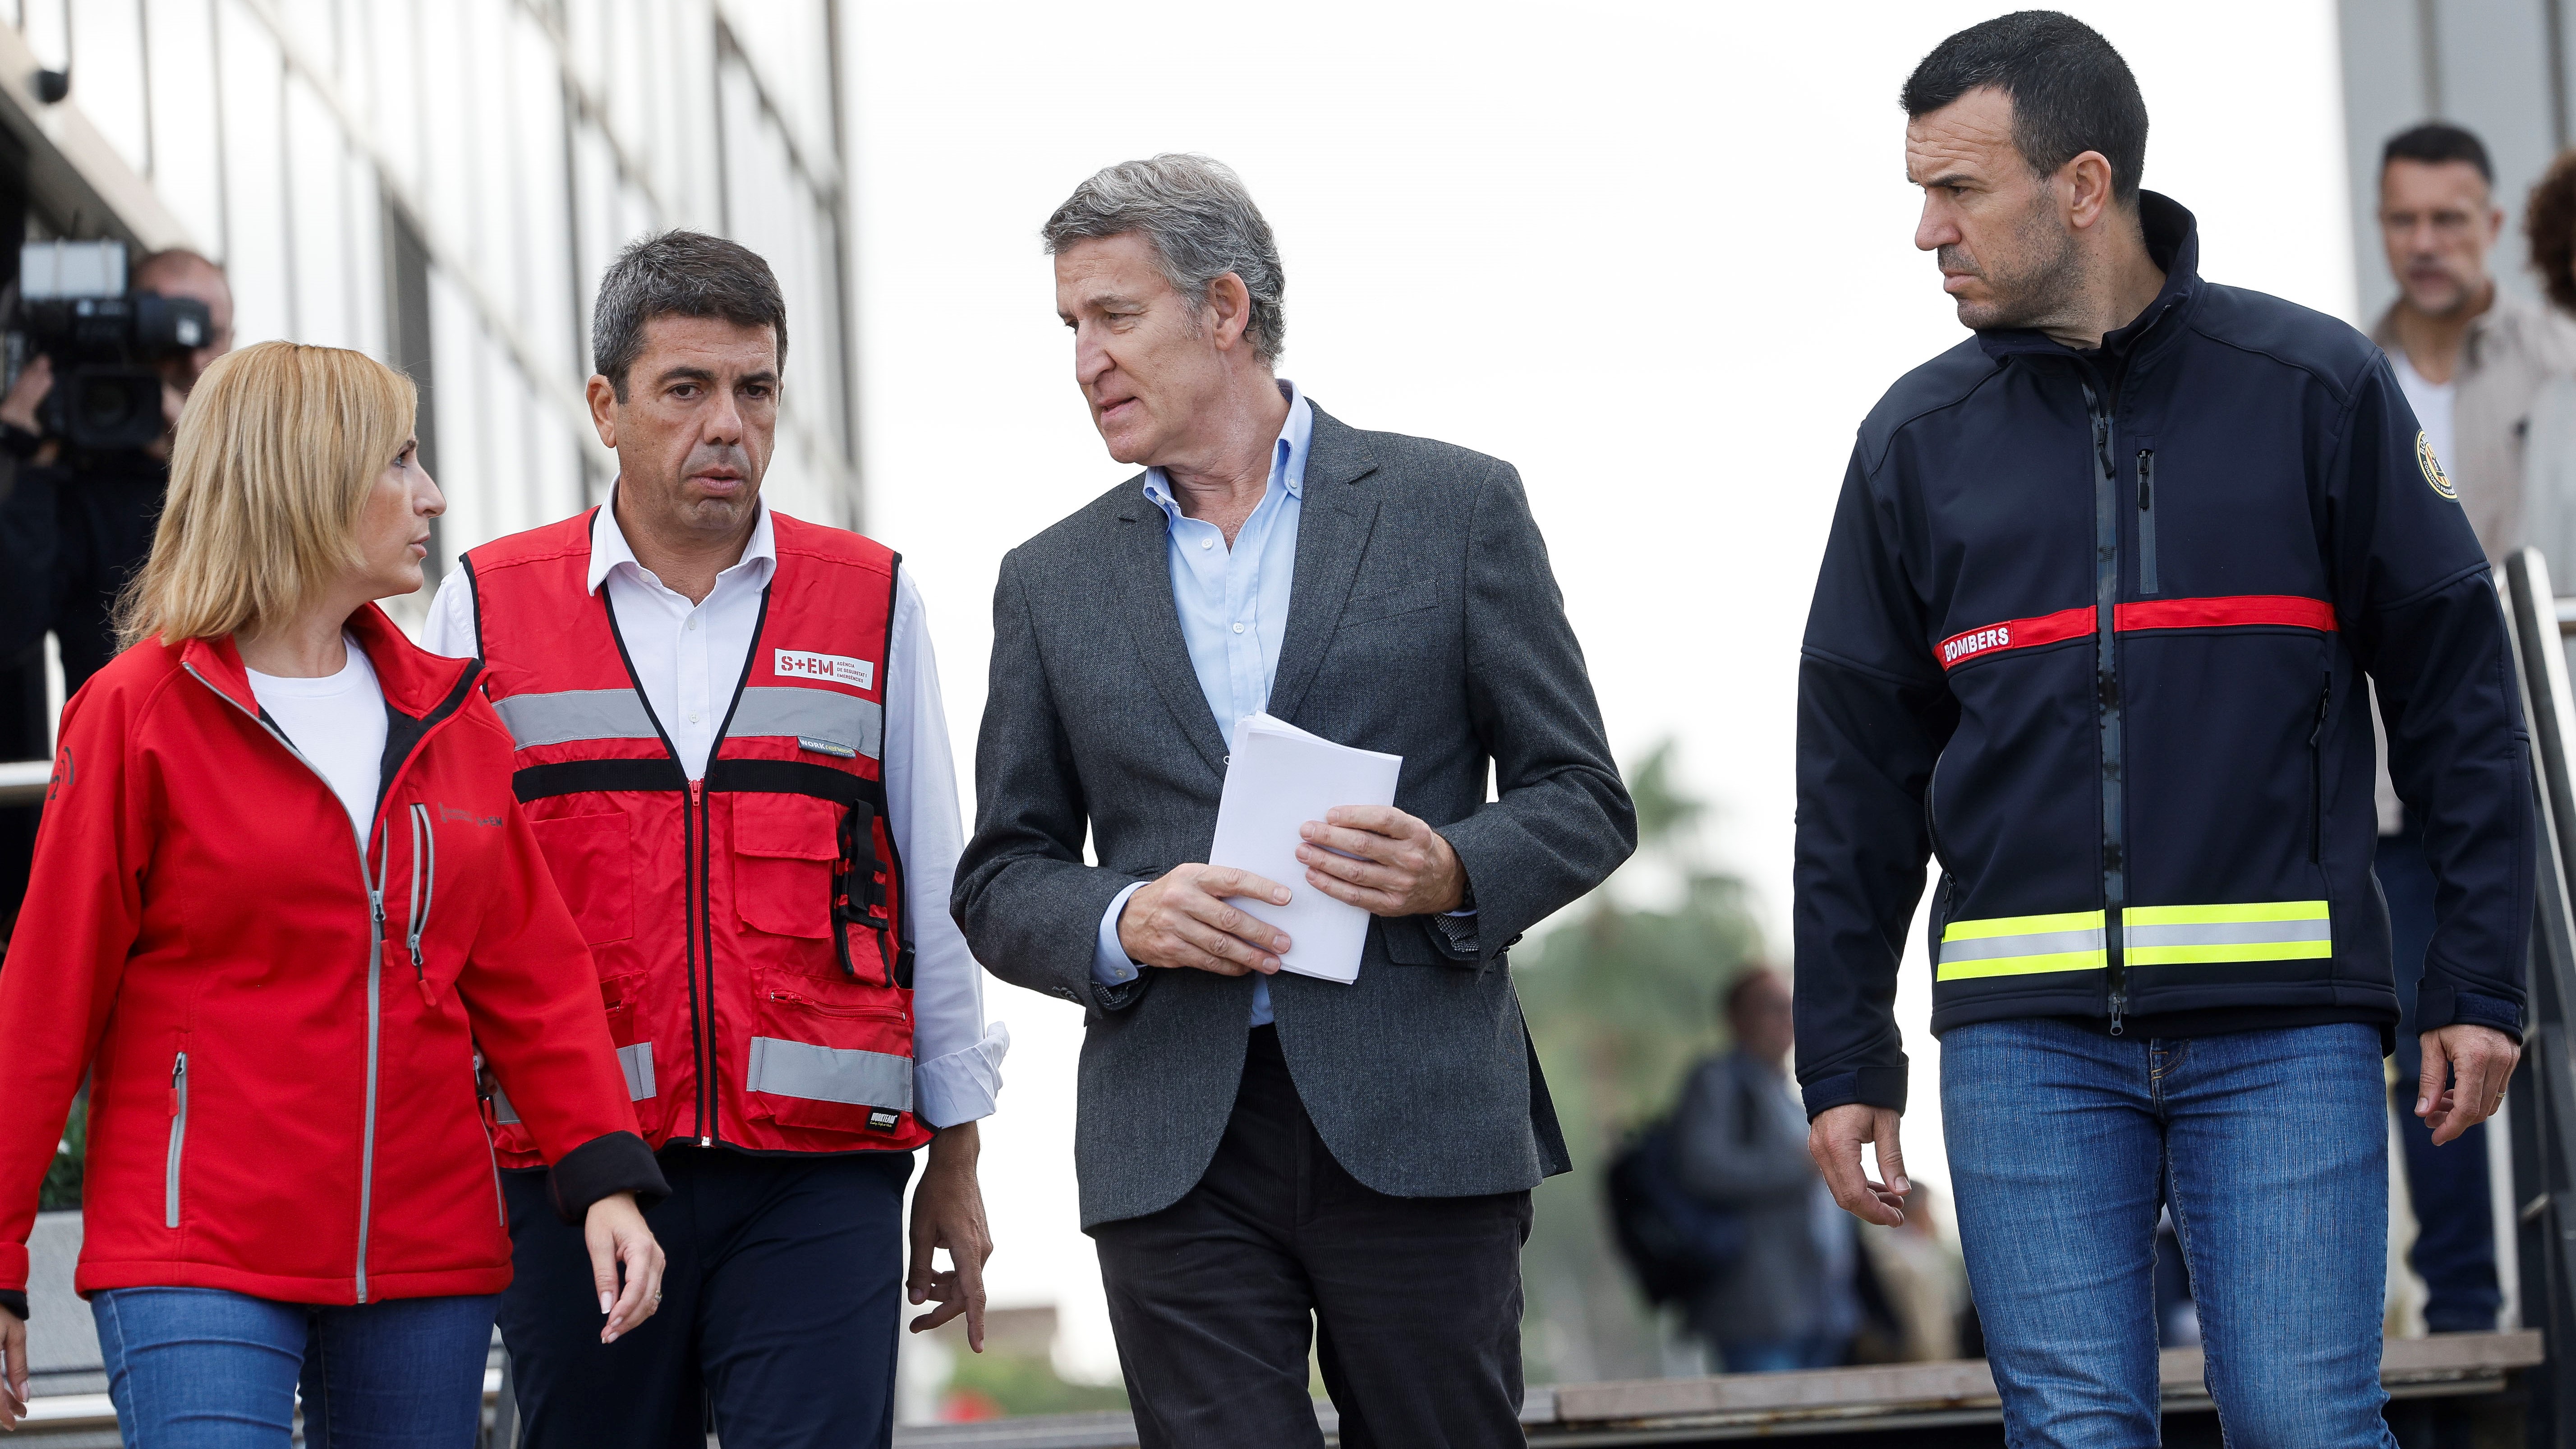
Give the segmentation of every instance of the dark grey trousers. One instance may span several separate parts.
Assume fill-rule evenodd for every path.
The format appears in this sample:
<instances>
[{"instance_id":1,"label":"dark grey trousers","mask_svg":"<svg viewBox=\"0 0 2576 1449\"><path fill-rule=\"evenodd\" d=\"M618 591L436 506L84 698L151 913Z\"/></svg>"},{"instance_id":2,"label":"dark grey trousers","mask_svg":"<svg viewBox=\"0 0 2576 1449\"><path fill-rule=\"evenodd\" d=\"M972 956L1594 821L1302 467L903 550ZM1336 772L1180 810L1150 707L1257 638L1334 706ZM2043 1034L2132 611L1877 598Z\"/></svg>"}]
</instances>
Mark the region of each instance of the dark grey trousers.
<instances>
[{"instance_id":1,"label":"dark grey trousers","mask_svg":"<svg viewBox=\"0 0 2576 1449\"><path fill-rule=\"evenodd\" d=\"M1525 1443L1517 1416L1522 1397L1520 1252L1533 1220L1528 1192L1473 1197L1399 1198L1368 1189L1335 1163L1304 1112L1271 1027L1253 1029L1245 1072L1221 1144L1199 1184L1169 1209L1093 1228L1114 1328L1143 1449L1321 1446L1309 1388L1309 1342L1340 1421L1344 1449L1482 1449Z\"/></svg>"}]
</instances>

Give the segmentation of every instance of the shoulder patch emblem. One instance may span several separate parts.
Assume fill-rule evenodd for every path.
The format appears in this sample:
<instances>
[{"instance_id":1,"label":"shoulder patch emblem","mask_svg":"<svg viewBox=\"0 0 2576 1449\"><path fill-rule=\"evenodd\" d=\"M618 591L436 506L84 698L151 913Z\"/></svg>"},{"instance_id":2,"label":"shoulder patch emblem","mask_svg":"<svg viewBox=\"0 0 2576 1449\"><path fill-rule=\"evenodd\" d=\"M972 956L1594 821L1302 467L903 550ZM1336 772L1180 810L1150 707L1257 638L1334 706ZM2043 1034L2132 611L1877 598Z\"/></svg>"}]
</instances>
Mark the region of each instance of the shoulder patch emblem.
<instances>
[{"instance_id":1,"label":"shoulder patch emblem","mask_svg":"<svg viewBox=\"0 0 2576 1449\"><path fill-rule=\"evenodd\" d=\"M2438 493L2446 498L2457 500L2457 495L2453 485L2441 467L2430 446L2428 436L2419 429L2416 445L2417 460L2427 482Z\"/></svg>"}]
</instances>

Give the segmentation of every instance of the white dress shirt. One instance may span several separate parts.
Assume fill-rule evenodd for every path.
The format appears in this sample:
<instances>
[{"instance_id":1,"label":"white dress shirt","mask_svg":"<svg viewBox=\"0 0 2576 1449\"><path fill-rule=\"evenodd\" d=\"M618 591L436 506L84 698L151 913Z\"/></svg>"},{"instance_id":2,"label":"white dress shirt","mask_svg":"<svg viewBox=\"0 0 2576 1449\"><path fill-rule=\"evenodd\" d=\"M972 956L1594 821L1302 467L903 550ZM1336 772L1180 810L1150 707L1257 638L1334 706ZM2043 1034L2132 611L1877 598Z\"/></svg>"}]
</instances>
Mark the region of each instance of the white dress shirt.
<instances>
[{"instance_id":1,"label":"white dress shirt","mask_svg":"<svg viewBox=\"0 0 2576 1449\"><path fill-rule=\"evenodd\" d=\"M924 606L909 572L899 568L886 678L882 767L889 829L904 867L907 911L915 946L914 1043L917 1114L935 1130L993 1114L1009 1037L1005 1023L984 1021L979 967L948 910L953 878L963 839L952 753ZM615 519L613 506L601 506L594 519L588 586L594 594L605 584L616 624L647 702L664 726L690 780L702 778L722 720L744 672L761 613L761 599L777 564L772 522L765 504L740 561L721 572L704 602L693 604L639 564ZM423 641L430 651L456 657L473 656L477 637L472 590L459 568L444 581L431 607Z\"/></svg>"}]
</instances>

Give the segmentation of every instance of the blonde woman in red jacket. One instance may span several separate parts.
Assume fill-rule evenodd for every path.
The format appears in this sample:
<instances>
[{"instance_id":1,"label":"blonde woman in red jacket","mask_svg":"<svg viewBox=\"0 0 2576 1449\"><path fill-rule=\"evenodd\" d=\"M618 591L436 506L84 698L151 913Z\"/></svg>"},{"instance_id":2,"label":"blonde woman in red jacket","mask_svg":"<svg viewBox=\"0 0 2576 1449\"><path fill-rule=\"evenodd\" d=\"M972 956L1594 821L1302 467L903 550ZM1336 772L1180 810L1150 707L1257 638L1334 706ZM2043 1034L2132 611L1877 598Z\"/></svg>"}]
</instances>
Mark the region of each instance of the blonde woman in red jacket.
<instances>
[{"instance_id":1,"label":"blonde woman in red jacket","mask_svg":"<svg viewBox=\"0 0 2576 1449\"><path fill-rule=\"evenodd\" d=\"M308 1444L344 1449L471 1443L496 1297L511 1278L511 1256L476 1053L536 1134L567 1220L585 1223L607 1340L652 1314L663 1260L637 1205L665 1190L636 1124L588 955L510 791L512 740L474 684L475 664L424 654L371 601L416 590L440 494L417 460L411 384L356 352L269 342L216 361L193 392L176 433L171 482L152 555L126 598L129 647L69 702L25 905L0 979L0 1320L10 1426L25 1410L26 1239L70 1101L91 1081L79 1291L91 1301L126 1445L285 1449L300 1385Z\"/></svg>"}]
</instances>

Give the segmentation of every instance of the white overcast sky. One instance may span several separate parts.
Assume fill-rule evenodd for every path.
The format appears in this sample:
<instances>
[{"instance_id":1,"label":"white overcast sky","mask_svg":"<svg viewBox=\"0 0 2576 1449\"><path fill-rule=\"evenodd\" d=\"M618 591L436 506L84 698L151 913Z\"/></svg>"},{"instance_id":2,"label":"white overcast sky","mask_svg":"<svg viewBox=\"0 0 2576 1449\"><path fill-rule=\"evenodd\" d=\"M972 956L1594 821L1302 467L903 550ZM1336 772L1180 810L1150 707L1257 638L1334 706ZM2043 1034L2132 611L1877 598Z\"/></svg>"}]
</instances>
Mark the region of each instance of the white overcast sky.
<instances>
[{"instance_id":1,"label":"white overcast sky","mask_svg":"<svg viewBox=\"0 0 2576 1449\"><path fill-rule=\"evenodd\" d=\"M1107 457L1077 395L1036 227L1078 181L1107 162L1163 151L1204 151L1237 168L1276 230L1289 280L1283 374L1352 425L1438 437L1510 460L1522 471L1621 758L1677 737L1685 781L1720 808L1712 853L1751 882L1775 953L1786 960L1796 645L1854 427L1893 379L1962 336L1912 233L1918 201L1902 175L1900 81L1942 36L2009 7L2003 3L1473 5L1315 0L1296 6L861 3L847 32L868 530L903 553L928 597L970 816L972 742L985 693L990 593L1001 554L1129 473ZM2199 214L2205 274L2349 317L2353 302L2334 9L2328 0L2133 0L2066 7L2103 30L2139 75L2153 122L2145 179ZM991 981L986 1008L1015 1034L1001 1110L984 1134L996 1302L1062 1306L1067 1368L1104 1378L1116 1372L1089 1241L1077 1232L1070 1142L1081 1015L1072 1006ZM1915 945L1902 1004L1916 1071L1908 1140L1917 1172L1941 1180L1927 980Z\"/></svg>"}]
</instances>

